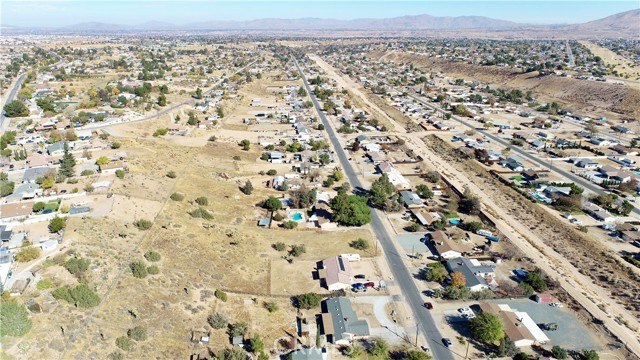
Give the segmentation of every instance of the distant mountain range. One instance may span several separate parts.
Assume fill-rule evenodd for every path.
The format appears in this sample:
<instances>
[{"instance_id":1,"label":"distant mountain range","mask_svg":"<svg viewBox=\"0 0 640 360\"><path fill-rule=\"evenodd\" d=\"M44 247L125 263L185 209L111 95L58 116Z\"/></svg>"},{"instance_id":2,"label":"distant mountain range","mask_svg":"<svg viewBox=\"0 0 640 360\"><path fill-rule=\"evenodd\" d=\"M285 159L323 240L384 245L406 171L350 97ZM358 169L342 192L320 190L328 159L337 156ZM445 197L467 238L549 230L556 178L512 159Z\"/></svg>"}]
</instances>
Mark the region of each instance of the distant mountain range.
<instances>
[{"instance_id":1,"label":"distant mountain range","mask_svg":"<svg viewBox=\"0 0 640 360\"><path fill-rule=\"evenodd\" d=\"M110 33L152 31L237 31L241 30L264 31L338 31L415 32L433 30L450 31L463 30L486 31L522 30L531 31L546 31L555 30L565 32L609 33L613 32L619 32L621 36L640 36L640 9L636 9L597 20L581 24L563 25L537 25L525 24L479 16L439 17L428 15L418 15L379 19L365 19L344 20L311 18L289 19L279 19L271 18L246 21L214 21L200 22L180 25L164 22L152 21L136 25L123 25L95 22L89 22L53 28L2 26L3 34L31 32L48 33Z\"/></svg>"}]
</instances>

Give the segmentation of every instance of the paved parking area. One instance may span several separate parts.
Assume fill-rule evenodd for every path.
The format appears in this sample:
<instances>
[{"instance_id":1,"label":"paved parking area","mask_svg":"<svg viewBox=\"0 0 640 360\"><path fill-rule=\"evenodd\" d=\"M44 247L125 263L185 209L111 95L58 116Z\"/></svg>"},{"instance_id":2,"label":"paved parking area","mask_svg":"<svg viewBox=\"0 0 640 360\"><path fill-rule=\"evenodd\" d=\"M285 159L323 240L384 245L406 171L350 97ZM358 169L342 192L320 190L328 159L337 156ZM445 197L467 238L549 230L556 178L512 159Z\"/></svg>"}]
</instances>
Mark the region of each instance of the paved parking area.
<instances>
[{"instance_id":1,"label":"paved parking area","mask_svg":"<svg viewBox=\"0 0 640 360\"><path fill-rule=\"evenodd\" d=\"M554 322L558 324L558 330L544 332L550 340L550 345L558 345L565 348L574 350L591 349L602 349L602 344L598 340L569 309L552 307L547 304L540 304L527 299L520 300L491 300L491 302L498 304L506 304L515 310L526 312L537 324Z\"/></svg>"},{"instance_id":2,"label":"paved parking area","mask_svg":"<svg viewBox=\"0 0 640 360\"><path fill-rule=\"evenodd\" d=\"M403 250L408 254L422 253L423 254L430 255L431 253L428 247L424 243L420 241L425 235L427 233L414 233L410 234L399 234L397 237L398 243L401 245Z\"/></svg>"}]
</instances>

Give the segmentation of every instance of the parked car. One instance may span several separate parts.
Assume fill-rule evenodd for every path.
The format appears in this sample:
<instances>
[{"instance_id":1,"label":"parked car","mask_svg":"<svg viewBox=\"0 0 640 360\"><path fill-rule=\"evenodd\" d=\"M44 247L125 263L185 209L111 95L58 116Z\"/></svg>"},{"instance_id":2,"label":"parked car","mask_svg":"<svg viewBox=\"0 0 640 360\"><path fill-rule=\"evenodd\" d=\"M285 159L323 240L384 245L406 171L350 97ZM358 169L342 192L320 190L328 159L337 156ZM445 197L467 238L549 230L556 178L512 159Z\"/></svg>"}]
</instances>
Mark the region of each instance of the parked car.
<instances>
[{"instance_id":1,"label":"parked car","mask_svg":"<svg viewBox=\"0 0 640 360\"><path fill-rule=\"evenodd\" d=\"M358 274L353 277L356 279L364 279L367 277L363 274Z\"/></svg>"},{"instance_id":2,"label":"parked car","mask_svg":"<svg viewBox=\"0 0 640 360\"><path fill-rule=\"evenodd\" d=\"M473 313L463 313L462 316L462 318L467 319L472 319L476 317L477 316Z\"/></svg>"},{"instance_id":3,"label":"parked car","mask_svg":"<svg viewBox=\"0 0 640 360\"><path fill-rule=\"evenodd\" d=\"M433 304L430 302L425 302L424 305L426 308L430 310L433 309Z\"/></svg>"},{"instance_id":4,"label":"parked car","mask_svg":"<svg viewBox=\"0 0 640 360\"><path fill-rule=\"evenodd\" d=\"M553 307L562 308L563 306L563 304L562 303L554 302L556 303L552 303L549 305Z\"/></svg>"},{"instance_id":5,"label":"parked car","mask_svg":"<svg viewBox=\"0 0 640 360\"><path fill-rule=\"evenodd\" d=\"M352 285L352 291L355 292L364 292L366 291L366 287L361 283L357 283Z\"/></svg>"},{"instance_id":6,"label":"parked car","mask_svg":"<svg viewBox=\"0 0 640 360\"><path fill-rule=\"evenodd\" d=\"M443 338L442 340L443 344L447 347L451 347L452 345L452 343L450 339L448 338Z\"/></svg>"},{"instance_id":7,"label":"parked car","mask_svg":"<svg viewBox=\"0 0 640 360\"><path fill-rule=\"evenodd\" d=\"M473 311L469 308L459 308L458 311L459 313L464 314L473 313Z\"/></svg>"},{"instance_id":8,"label":"parked car","mask_svg":"<svg viewBox=\"0 0 640 360\"><path fill-rule=\"evenodd\" d=\"M363 286L367 287L371 287L371 288L375 287L375 283L373 282L367 282L363 284L365 285Z\"/></svg>"}]
</instances>

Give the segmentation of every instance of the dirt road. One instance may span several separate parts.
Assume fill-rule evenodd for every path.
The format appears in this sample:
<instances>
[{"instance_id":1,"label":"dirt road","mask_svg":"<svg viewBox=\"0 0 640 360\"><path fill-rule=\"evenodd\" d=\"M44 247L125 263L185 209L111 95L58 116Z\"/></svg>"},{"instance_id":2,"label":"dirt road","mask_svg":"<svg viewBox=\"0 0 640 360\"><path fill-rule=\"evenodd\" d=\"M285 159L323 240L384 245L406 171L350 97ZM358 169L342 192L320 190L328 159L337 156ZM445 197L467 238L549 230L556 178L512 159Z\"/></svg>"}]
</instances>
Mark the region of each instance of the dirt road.
<instances>
[{"instance_id":1,"label":"dirt road","mask_svg":"<svg viewBox=\"0 0 640 360\"><path fill-rule=\"evenodd\" d=\"M628 322L629 326L638 329L640 325L636 319L621 305L611 301L607 296L607 292L593 283L593 280L583 275L564 258L499 206L466 175L456 169L429 149L424 143L420 134L407 134L405 130L391 118L386 116L387 120L394 124L395 134L405 138L415 152L421 155L445 176L455 186L460 188L467 187L479 197L484 206L494 214L497 227L503 234L507 235L512 242L526 254L533 259L533 263L553 278L579 303L593 316L601 320L606 328L628 346L629 350L636 354L640 354L640 343L636 332L617 322L615 318L621 318ZM353 94L362 98L362 101L374 110L384 114L382 110L374 104L359 90L359 86L349 79L337 73L331 66L315 55L308 56L329 75Z\"/></svg>"}]
</instances>

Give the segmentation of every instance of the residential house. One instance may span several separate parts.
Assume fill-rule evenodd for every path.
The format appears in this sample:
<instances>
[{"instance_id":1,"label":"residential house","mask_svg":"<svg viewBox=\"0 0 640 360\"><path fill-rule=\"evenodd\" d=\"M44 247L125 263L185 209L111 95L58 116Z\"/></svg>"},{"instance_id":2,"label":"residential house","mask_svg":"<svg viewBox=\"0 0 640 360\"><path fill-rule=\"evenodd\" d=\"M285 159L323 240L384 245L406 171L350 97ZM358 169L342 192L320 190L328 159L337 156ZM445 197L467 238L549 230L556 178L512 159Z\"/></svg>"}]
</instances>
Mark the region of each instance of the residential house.
<instances>
[{"instance_id":1,"label":"residential house","mask_svg":"<svg viewBox=\"0 0 640 360\"><path fill-rule=\"evenodd\" d=\"M29 155L26 160L26 164L27 164L29 168L45 166L50 164L45 155L36 153Z\"/></svg>"},{"instance_id":2,"label":"residential house","mask_svg":"<svg viewBox=\"0 0 640 360\"><path fill-rule=\"evenodd\" d=\"M524 167L522 163L523 160L519 157L514 155L511 155L504 160L500 161L500 165L508 168L512 171L519 172L524 171Z\"/></svg>"},{"instance_id":3,"label":"residential house","mask_svg":"<svg viewBox=\"0 0 640 360\"><path fill-rule=\"evenodd\" d=\"M42 196L43 190L40 185L34 182L28 182L17 185L12 194L7 197L8 202L9 201L33 199L37 196Z\"/></svg>"},{"instance_id":4,"label":"residential house","mask_svg":"<svg viewBox=\"0 0 640 360\"><path fill-rule=\"evenodd\" d=\"M29 201L25 202L21 202L5 204L0 205L0 219L7 220L15 220L28 217L32 212L34 201Z\"/></svg>"},{"instance_id":5,"label":"residential house","mask_svg":"<svg viewBox=\"0 0 640 360\"><path fill-rule=\"evenodd\" d=\"M480 303L480 310L484 313L490 313L498 316L502 323L505 337L512 341L516 347L525 347L540 344L544 344L550 340L526 312L519 312L512 310L507 304Z\"/></svg>"},{"instance_id":6,"label":"residential house","mask_svg":"<svg viewBox=\"0 0 640 360\"><path fill-rule=\"evenodd\" d=\"M601 176L609 180L616 182L625 183L631 181L631 179L637 177L629 171L624 169L619 169L609 165L605 165L598 170L600 172Z\"/></svg>"},{"instance_id":7,"label":"residential house","mask_svg":"<svg viewBox=\"0 0 640 360\"><path fill-rule=\"evenodd\" d=\"M489 289L489 284L494 283L494 266L482 265L477 259L458 258L456 259L450 259L445 262L445 267L450 273L455 272L461 272L465 278L467 287L470 291L475 292Z\"/></svg>"},{"instance_id":8,"label":"residential house","mask_svg":"<svg viewBox=\"0 0 640 360\"><path fill-rule=\"evenodd\" d=\"M327 341L336 345L348 345L351 341L370 336L369 323L365 320L359 320L357 315L353 309L350 300L344 297L336 297L324 300L321 304L322 311L321 320L321 333L327 337Z\"/></svg>"},{"instance_id":9,"label":"residential house","mask_svg":"<svg viewBox=\"0 0 640 360\"><path fill-rule=\"evenodd\" d=\"M629 156L635 156L639 154L640 154L640 149L636 148L632 148L624 146L618 144L609 148L610 149L618 153L619 154Z\"/></svg>"},{"instance_id":10,"label":"residential house","mask_svg":"<svg viewBox=\"0 0 640 360\"><path fill-rule=\"evenodd\" d=\"M583 207L584 211L589 214L597 220L601 221L606 223L615 221L615 217L606 210L595 204L588 201Z\"/></svg>"},{"instance_id":11,"label":"residential house","mask_svg":"<svg viewBox=\"0 0 640 360\"><path fill-rule=\"evenodd\" d=\"M404 203L406 207L410 209L422 207L424 206L423 200L420 198L418 194L412 191L401 191L400 194Z\"/></svg>"},{"instance_id":12,"label":"residential house","mask_svg":"<svg viewBox=\"0 0 640 360\"><path fill-rule=\"evenodd\" d=\"M0 245L0 284L5 285L8 275L11 270L13 264L13 260L14 254L10 253L8 248Z\"/></svg>"},{"instance_id":13,"label":"residential house","mask_svg":"<svg viewBox=\"0 0 640 360\"><path fill-rule=\"evenodd\" d=\"M586 170L592 170L600 168L601 166L599 163L593 160L589 159L573 159L573 162L576 167L582 168Z\"/></svg>"},{"instance_id":14,"label":"residential house","mask_svg":"<svg viewBox=\"0 0 640 360\"><path fill-rule=\"evenodd\" d=\"M290 360L325 360L324 354L321 348L311 347L313 348L306 348L294 350L287 358Z\"/></svg>"},{"instance_id":15,"label":"residential house","mask_svg":"<svg viewBox=\"0 0 640 360\"><path fill-rule=\"evenodd\" d=\"M556 198L560 196L569 196L571 192L571 187L563 187L551 186L547 186L543 191L546 196L552 199Z\"/></svg>"},{"instance_id":16,"label":"residential house","mask_svg":"<svg viewBox=\"0 0 640 360\"><path fill-rule=\"evenodd\" d=\"M352 274L352 270L349 262L341 256L334 256L326 259L321 262L318 271L320 279L324 286L330 291L342 290L347 289L351 286Z\"/></svg>"},{"instance_id":17,"label":"residential house","mask_svg":"<svg viewBox=\"0 0 640 360\"><path fill-rule=\"evenodd\" d=\"M25 169L22 180L23 183L35 183L38 178L44 178L47 174L51 173L55 173L55 168L51 167L40 167L36 168Z\"/></svg>"},{"instance_id":18,"label":"residential house","mask_svg":"<svg viewBox=\"0 0 640 360\"><path fill-rule=\"evenodd\" d=\"M50 145L46 148L48 154L52 156L58 156L63 155L64 151L65 142L64 141L60 141Z\"/></svg>"},{"instance_id":19,"label":"residential house","mask_svg":"<svg viewBox=\"0 0 640 360\"><path fill-rule=\"evenodd\" d=\"M441 216L436 212L429 212L424 209L418 209L414 208L410 210L411 214L415 217L421 225L425 226L429 226L435 222L441 220Z\"/></svg>"},{"instance_id":20,"label":"residential house","mask_svg":"<svg viewBox=\"0 0 640 360\"><path fill-rule=\"evenodd\" d=\"M113 162L108 162L110 163L100 165L99 168L100 172L106 174L113 174L117 171L120 170L124 171L125 170L125 166L123 162L121 161L115 161Z\"/></svg>"},{"instance_id":21,"label":"residential house","mask_svg":"<svg viewBox=\"0 0 640 360\"><path fill-rule=\"evenodd\" d=\"M443 259L449 259L460 258L464 253L468 252L468 248L458 244L452 239L450 239L446 232L441 230L437 230L430 234L432 244L433 244L438 256Z\"/></svg>"}]
</instances>

